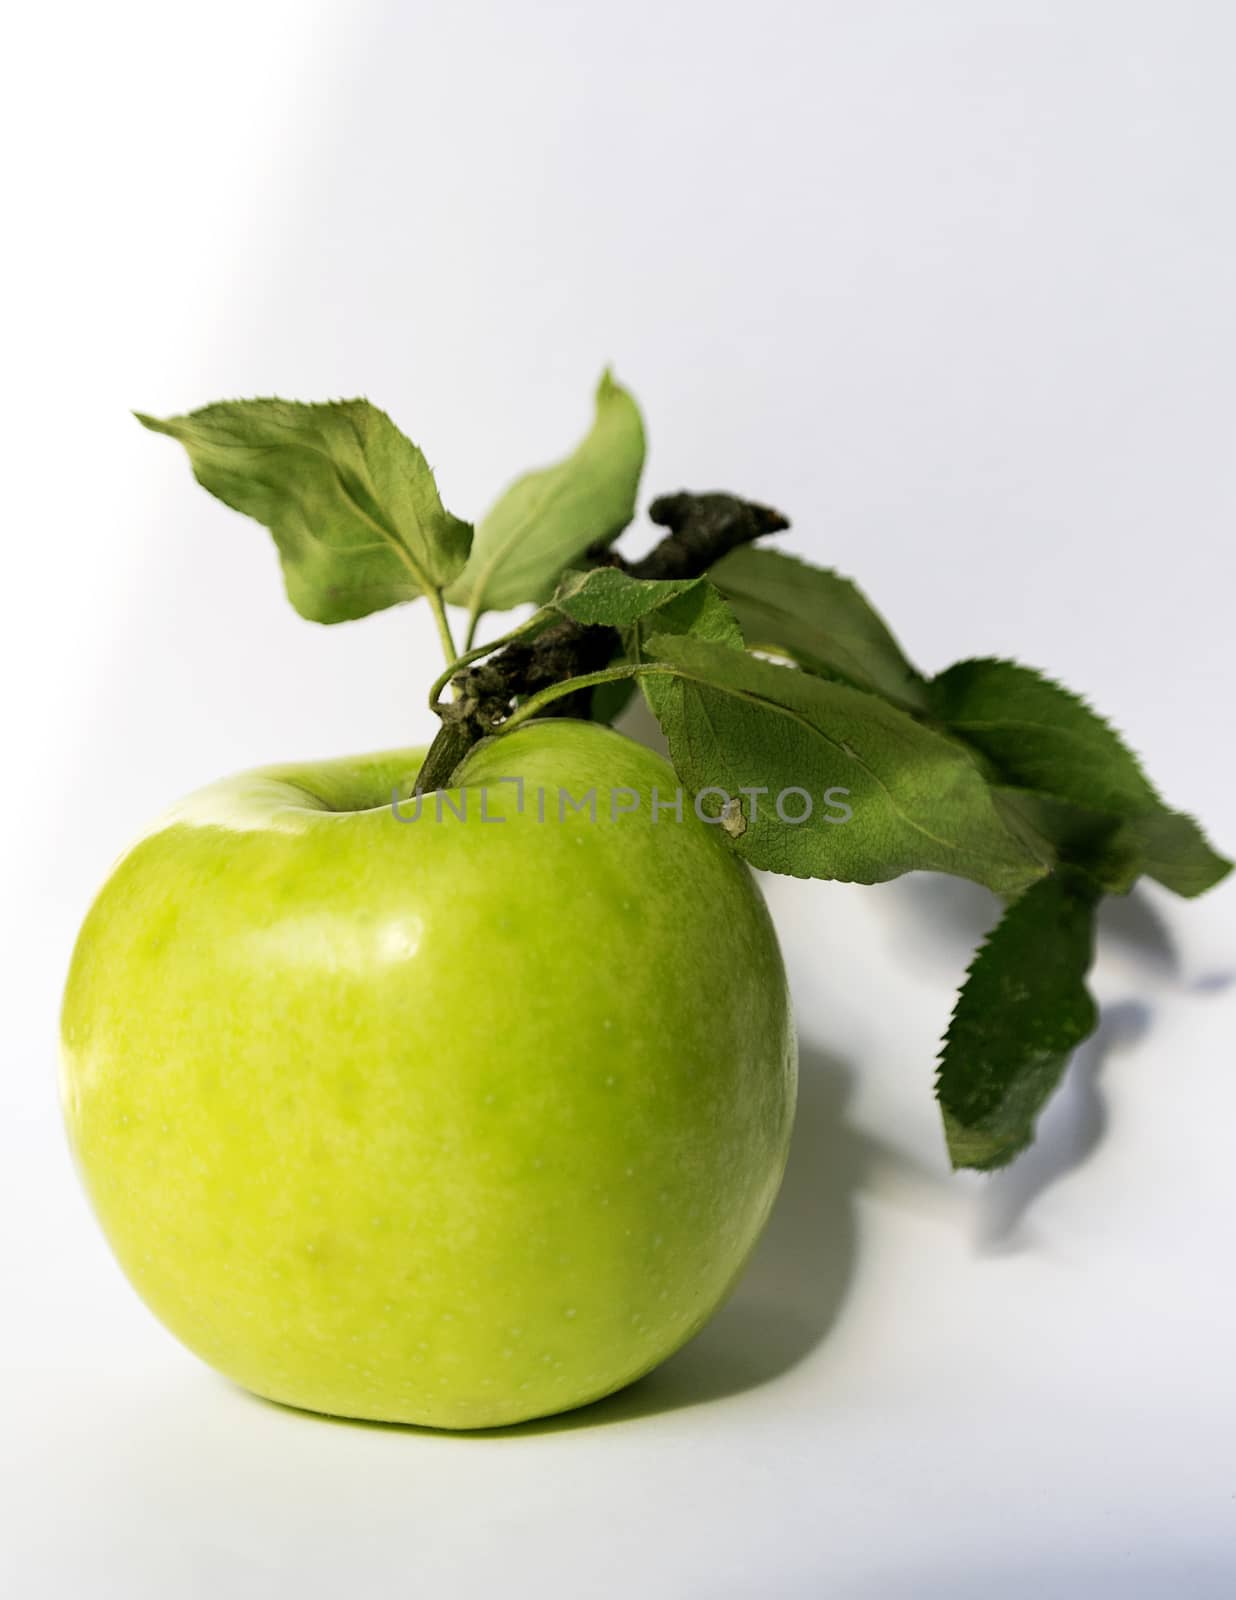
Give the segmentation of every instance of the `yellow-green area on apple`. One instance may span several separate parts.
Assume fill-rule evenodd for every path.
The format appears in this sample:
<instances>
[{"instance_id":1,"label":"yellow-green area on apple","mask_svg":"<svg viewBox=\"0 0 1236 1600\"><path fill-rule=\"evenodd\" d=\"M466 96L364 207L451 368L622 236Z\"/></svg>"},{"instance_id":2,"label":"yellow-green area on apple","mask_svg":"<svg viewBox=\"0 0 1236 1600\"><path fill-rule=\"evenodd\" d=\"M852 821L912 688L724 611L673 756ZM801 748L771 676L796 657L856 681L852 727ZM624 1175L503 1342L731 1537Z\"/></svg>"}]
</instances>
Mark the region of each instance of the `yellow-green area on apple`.
<instances>
[{"instance_id":1,"label":"yellow-green area on apple","mask_svg":"<svg viewBox=\"0 0 1236 1600\"><path fill-rule=\"evenodd\" d=\"M794 1108L795 1053L784 971L769 917L750 873L711 824L650 809L651 791L672 796L679 780L657 755L598 724L535 721L473 750L449 798L472 803L466 821L425 802L418 822L401 826L391 811L392 788L408 795L422 751L255 771L212 786L179 805L121 859L86 918L73 958L62 1018L62 1089L73 1148L98 1217L123 1268L153 1311L190 1349L237 1383L273 1400L336 1415L455 1428L502 1426L584 1404L631 1382L681 1346L723 1301L760 1233L781 1181ZM556 794L599 791L597 813L558 811ZM619 788L641 796L638 810L611 808L603 798ZM540 786L553 797L541 822L528 797Z\"/></svg>"}]
</instances>

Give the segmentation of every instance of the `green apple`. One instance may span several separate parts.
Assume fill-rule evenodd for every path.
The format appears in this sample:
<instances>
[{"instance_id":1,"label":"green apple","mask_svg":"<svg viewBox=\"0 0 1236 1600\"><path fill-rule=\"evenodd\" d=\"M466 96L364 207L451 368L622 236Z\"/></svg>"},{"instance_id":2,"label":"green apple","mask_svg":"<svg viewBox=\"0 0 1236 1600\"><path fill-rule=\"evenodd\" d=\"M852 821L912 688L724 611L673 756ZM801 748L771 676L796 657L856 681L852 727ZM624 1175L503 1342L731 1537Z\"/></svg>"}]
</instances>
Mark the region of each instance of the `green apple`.
<instances>
[{"instance_id":1,"label":"green apple","mask_svg":"<svg viewBox=\"0 0 1236 1600\"><path fill-rule=\"evenodd\" d=\"M62 1015L63 1094L72 1143L93 1204L120 1263L149 1306L190 1349L239 1384L274 1400L330 1414L456 1428L499 1426L581 1405L630 1383L699 1330L735 1280L768 1215L782 1174L793 1112L795 1053L783 966L760 891L714 825L667 810L678 781L661 758L605 727L559 720L535 722L476 747L455 790L392 810L392 788L409 795L421 751L253 771L203 790L176 808L120 860L87 917L74 954Z\"/></svg>"}]
</instances>

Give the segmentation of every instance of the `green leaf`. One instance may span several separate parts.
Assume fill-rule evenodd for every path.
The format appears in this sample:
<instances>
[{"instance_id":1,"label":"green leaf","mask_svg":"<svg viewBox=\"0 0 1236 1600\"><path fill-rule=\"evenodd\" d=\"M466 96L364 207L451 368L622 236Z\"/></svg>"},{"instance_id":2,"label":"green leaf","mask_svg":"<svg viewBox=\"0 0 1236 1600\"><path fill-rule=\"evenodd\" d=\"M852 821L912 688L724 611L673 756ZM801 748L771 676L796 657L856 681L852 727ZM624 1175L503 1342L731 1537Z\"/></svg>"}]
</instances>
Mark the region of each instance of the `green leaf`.
<instances>
[{"instance_id":1,"label":"green leaf","mask_svg":"<svg viewBox=\"0 0 1236 1600\"><path fill-rule=\"evenodd\" d=\"M1052 794L1096 810L1121 815L1156 807L1158 798L1134 755L1106 722L1077 696L1029 668L1005 660L981 659L961 661L931 681L929 691L931 712L990 759L1011 784Z\"/></svg>"},{"instance_id":2,"label":"green leaf","mask_svg":"<svg viewBox=\"0 0 1236 1600\"><path fill-rule=\"evenodd\" d=\"M567 574L549 606L580 624L616 628L622 634L623 646L610 664L643 659L643 636L648 630L669 634L689 634L742 649L742 638L735 619L713 586L701 577L678 580L640 580L614 567ZM591 697L592 720L612 721L625 707L636 685L633 679L600 686ZM644 690L655 712L656 695L664 686L660 679L644 679Z\"/></svg>"},{"instance_id":3,"label":"green leaf","mask_svg":"<svg viewBox=\"0 0 1236 1600\"><path fill-rule=\"evenodd\" d=\"M1058 1084L1071 1053L1096 1028L1097 1010L1084 982L1093 957L1095 895L1070 875L1058 872L1031 887L1008 909L973 961L958 998L942 1052L936 1083L952 1166L988 1170L1007 1164L1032 1141L1037 1115Z\"/></svg>"},{"instance_id":4,"label":"green leaf","mask_svg":"<svg viewBox=\"0 0 1236 1600\"><path fill-rule=\"evenodd\" d=\"M606 373L597 388L594 426L573 454L557 465L523 477L511 486L478 524L469 565L446 596L454 603L467 604L473 612L508 609L527 601L540 603L550 596L561 573L594 544L608 544L628 525L634 513L645 448L642 420L632 396Z\"/></svg>"},{"instance_id":5,"label":"green leaf","mask_svg":"<svg viewBox=\"0 0 1236 1600\"><path fill-rule=\"evenodd\" d=\"M709 576L734 610L748 646L784 651L805 670L844 681L918 710L926 705L925 682L905 657L888 628L855 584L839 575L772 550L748 546L729 553L710 570Z\"/></svg>"},{"instance_id":6,"label":"green leaf","mask_svg":"<svg viewBox=\"0 0 1236 1600\"><path fill-rule=\"evenodd\" d=\"M600 568L567 574L548 605L581 625L609 626L628 633L639 624L644 630L691 635L743 648L742 636L732 612L706 578L652 580L636 578L618 568Z\"/></svg>"},{"instance_id":7,"label":"green leaf","mask_svg":"<svg viewBox=\"0 0 1236 1600\"><path fill-rule=\"evenodd\" d=\"M737 848L755 866L790 875L879 883L916 869L939 870L974 879L1001 893L1016 893L1043 875L1047 866L1001 819L985 781L965 747L923 726L882 698L717 644L684 636L658 635L648 641L648 654L668 667L654 705L678 772L693 795L714 787L736 800L746 788L765 790L742 800L742 826L730 830ZM787 820L807 811L804 797L789 790L807 791L812 811L801 821ZM720 798L709 796L708 808L715 816L725 808Z\"/></svg>"},{"instance_id":8,"label":"green leaf","mask_svg":"<svg viewBox=\"0 0 1236 1600\"><path fill-rule=\"evenodd\" d=\"M1220 880L1232 865L1214 851L1193 819L1168 809L1117 732L1077 696L1029 668L1005 660L981 659L960 662L933 680L929 687L931 712L993 764L1004 783L1123 821L1118 848L1138 855L1138 868L1181 895L1197 895Z\"/></svg>"},{"instance_id":9,"label":"green leaf","mask_svg":"<svg viewBox=\"0 0 1236 1600\"><path fill-rule=\"evenodd\" d=\"M1127 894L1143 869L1142 852L1130 837L1127 824L1118 817L1084 808L1052 796L1009 786L993 785L993 795L1003 815L1024 837L1048 841L1059 861L1085 874L1097 888L1109 893Z\"/></svg>"},{"instance_id":10,"label":"green leaf","mask_svg":"<svg viewBox=\"0 0 1236 1600\"><path fill-rule=\"evenodd\" d=\"M1173 892L1185 898L1196 897L1217 884L1231 871L1232 863L1211 847L1197 822L1187 814L1164 809L1127 819L1117 837L1139 861L1141 870Z\"/></svg>"},{"instance_id":11,"label":"green leaf","mask_svg":"<svg viewBox=\"0 0 1236 1600\"><path fill-rule=\"evenodd\" d=\"M198 481L224 503L264 524L274 534L290 599L300 615L323 624L352 620L444 586L464 568L471 541L471 527L443 509L431 470L421 452L384 413L364 399L304 405L272 398L214 404L184 416L163 419L137 414L143 425L183 443Z\"/></svg>"},{"instance_id":12,"label":"green leaf","mask_svg":"<svg viewBox=\"0 0 1236 1600\"><path fill-rule=\"evenodd\" d=\"M567 574L550 602L554 609L582 625L600 625L624 629L700 585L701 579L663 580L639 580L612 566Z\"/></svg>"},{"instance_id":13,"label":"green leaf","mask_svg":"<svg viewBox=\"0 0 1236 1600\"><path fill-rule=\"evenodd\" d=\"M671 599L640 621L636 629L634 659L643 659L645 655L644 636L654 634L687 636L741 651L744 647L743 637L734 614L713 585L708 580L698 580L680 596ZM644 681L646 687L660 681L651 678Z\"/></svg>"},{"instance_id":14,"label":"green leaf","mask_svg":"<svg viewBox=\"0 0 1236 1600\"><path fill-rule=\"evenodd\" d=\"M743 637L734 614L710 582L698 581L687 592L671 600L636 625L626 636L628 658L636 662L657 657L648 649L647 638L651 635L688 636L740 651L744 649ZM650 710L660 723L669 712L666 699L676 693L673 680L659 676L643 676L640 681L641 691Z\"/></svg>"}]
</instances>

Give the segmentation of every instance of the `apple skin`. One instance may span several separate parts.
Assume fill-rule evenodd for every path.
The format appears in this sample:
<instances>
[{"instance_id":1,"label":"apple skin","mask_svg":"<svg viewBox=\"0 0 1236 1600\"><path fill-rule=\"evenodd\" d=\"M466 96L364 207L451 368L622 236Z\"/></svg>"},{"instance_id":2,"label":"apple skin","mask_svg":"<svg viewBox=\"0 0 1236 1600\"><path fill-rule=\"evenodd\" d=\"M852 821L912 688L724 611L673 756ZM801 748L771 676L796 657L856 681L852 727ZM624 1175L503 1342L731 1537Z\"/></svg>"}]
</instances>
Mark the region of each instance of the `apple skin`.
<instances>
[{"instance_id":1,"label":"apple skin","mask_svg":"<svg viewBox=\"0 0 1236 1600\"><path fill-rule=\"evenodd\" d=\"M454 1429L495 1427L579 1406L628 1384L680 1347L723 1301L763 1227L782 1177L793 1114L797 1058L781 956L759 889L713 825L648 814L652 788L672 798L678 780L661 757L600 725L546 719L479 746L465 766L469 820L436 819L428 796L419 821L400 825L389 807L392 784L408 795L421 751L258 770L208 787L177 807L119 861L86 918L73 956L62 1017L62 1093L71 1142L95 1211L124 1270L154 1313L192 1351L240 1385L278 1402L329 1414ZM559 786L577 796L598 786L598 818L556 814ZM607 791L622 785L641 794L640 812L610 820ZM488 787L489 825L477 819L480 784ZM546 822L535 818L535 787L547 789ZM495 780L524 777L524 813L514 787Z\"/></svg>"}]
</instances>

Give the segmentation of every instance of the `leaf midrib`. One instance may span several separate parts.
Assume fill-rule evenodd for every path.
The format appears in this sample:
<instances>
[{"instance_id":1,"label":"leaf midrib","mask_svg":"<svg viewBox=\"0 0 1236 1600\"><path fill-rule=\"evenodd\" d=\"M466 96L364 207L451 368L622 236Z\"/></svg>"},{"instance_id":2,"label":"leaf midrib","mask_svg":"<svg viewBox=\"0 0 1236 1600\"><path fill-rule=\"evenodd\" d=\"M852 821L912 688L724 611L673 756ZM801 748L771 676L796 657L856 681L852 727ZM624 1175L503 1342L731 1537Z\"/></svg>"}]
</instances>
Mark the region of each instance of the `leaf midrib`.
<instances>
[{"instance_id":1,"label":"leaf midrib","mask_svg":"<svg viewBox=\"0 0 1236 1600\"><path fill-rule=\"evenodd\" d=\"M781 705L756 692L717 684L667 662L665 669L673 675L697 688L727 695L775 712L792 720L857 764L886 796L893 811L910 830L933 842L949 853L961 859L978 861L982 859L977 853L939 836L905 813L895 796L881 777L863 759L845 748L845 741L837 740L793 708ZM1048 870L1044 865L1040 877Z\"/></svg>"}]
</instances>

